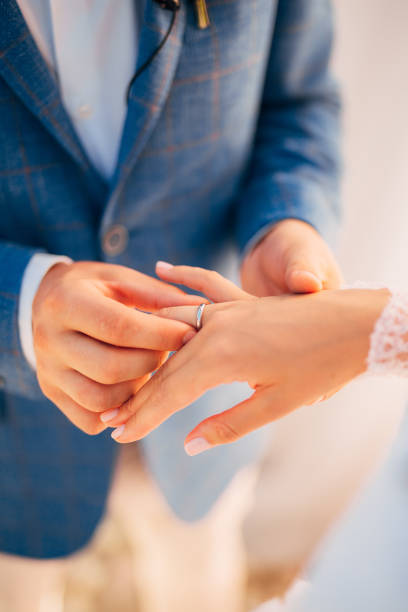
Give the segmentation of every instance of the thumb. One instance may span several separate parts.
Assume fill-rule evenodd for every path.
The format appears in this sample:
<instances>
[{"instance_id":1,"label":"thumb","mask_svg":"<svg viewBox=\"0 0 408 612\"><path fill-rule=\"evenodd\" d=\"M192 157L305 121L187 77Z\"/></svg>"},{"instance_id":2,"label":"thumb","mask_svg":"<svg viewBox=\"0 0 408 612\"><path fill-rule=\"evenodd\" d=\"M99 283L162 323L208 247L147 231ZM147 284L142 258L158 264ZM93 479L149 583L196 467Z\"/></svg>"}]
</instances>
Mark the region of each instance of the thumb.
<instances>
[{"instance_id":1,"label":"thumb","mask_svg":"<svg viewBox=\"0 0 408 612\"><path fill-rule=\"evenodd\" d=\"M287 262L285 274L285 280L288 290L292 293L311 293L320 291L323 288L324 276L320 259L315 256L308 251L302 250L295 250L290 256Z\"/></svg>"}]
</instances>

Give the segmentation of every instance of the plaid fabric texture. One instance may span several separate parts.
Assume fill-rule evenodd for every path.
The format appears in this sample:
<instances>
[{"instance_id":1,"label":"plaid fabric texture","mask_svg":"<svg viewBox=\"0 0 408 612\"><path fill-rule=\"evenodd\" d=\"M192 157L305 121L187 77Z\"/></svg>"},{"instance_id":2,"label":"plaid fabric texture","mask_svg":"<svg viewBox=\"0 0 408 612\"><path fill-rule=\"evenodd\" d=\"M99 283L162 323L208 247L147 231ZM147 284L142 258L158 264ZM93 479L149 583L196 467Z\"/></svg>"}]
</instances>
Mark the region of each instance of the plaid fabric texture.
<instances>
[{"instance_id":1,"label":"plaid fabric texture","mask_svg":"<svg viewBox=\"0 0 408 612\"><path fill-rule=\"evenodd\" d=\"M0 377L0 550L37 557L65 556L87 542L101 517L116 450L107 433L93 438L78 431L41 394L34 375L22 355L17 328L17 311L22 274L32 254L40 251L123 264L153 274L156 259L224 269L228 252L242 250L268 225L289 216L302 219L312 224L330 240L337 222L338 142L339 101L329 70L332 35L331 7L329 0L207 0L211 28L198 30L192 1L182 0L173 32L162 51L133 84L116 171L109 185L103 181L89 162L61 102L56 77L47 69L14 0L0 0ZM243 396L240 385L214 391L161 427L143 442L147 461L174 510L183 518L192 521L205 513L239 467L256 456L262 434L254 434L241 442L192 459L184 455L181 441L190 428L209 413L226 408ZM137 62L141 65L160 42L172 16L152 0L146 0ZM104 249L105 235L117 224L127 229L128 241L124 251L112 257Z\"/></svg>"}]
</instances>

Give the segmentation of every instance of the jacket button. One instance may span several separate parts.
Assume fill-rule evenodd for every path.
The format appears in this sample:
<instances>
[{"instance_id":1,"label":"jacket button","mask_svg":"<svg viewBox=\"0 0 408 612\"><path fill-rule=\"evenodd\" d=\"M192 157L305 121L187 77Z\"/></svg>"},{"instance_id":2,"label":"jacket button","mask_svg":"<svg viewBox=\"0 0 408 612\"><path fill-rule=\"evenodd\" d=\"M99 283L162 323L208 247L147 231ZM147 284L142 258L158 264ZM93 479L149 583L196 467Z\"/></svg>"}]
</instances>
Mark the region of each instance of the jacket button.
<instances>
[{"instance_id":1,"label":"jacket button","mask_svg":"<svg viewBox=\"0 0 408 612\"><path fill-rule=\"evenodd\" d=\"M129 236L126 227L119 225L115 225L110 228L105 234L103 240L103 249L105 253L110 256L115 256L123 253L126 248L128 241Z\"/></svg>"}]
</instances>

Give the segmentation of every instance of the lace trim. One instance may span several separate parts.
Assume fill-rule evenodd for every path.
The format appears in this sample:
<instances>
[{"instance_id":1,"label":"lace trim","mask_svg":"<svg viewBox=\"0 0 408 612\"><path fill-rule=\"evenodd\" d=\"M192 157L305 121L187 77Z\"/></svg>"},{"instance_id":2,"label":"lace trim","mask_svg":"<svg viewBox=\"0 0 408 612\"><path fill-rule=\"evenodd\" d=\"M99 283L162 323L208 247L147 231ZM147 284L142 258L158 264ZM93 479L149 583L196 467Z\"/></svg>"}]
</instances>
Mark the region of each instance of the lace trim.
<instances>
[{"instance_id":1,"label":"lace trim","mask_svg":"<svg viewBox=\"0 0 408 612\"><path fill-rule=\"evenodd\" d=\"M375 290L387 288L391 294L389 301L377 321L370 338L370 349L366 360L367 366L366 373L370 375L408 377L408 292L388 287L384 284L374 282L358 281L350 285L344 286L343 289L370 289Z\"/></svg>"},{"instance_id":2,"label":"lace trim","mask_svg":"<svg viewBox=\"0 0 408 612\"><path fill-rule=\"evenodd\" d=\"M367 358L367 372L375 375L408 377L408 293L396 291L391 294L390 299L376 323L373 331L371 335L369 352Z\"/></svg>"}]
</instances>

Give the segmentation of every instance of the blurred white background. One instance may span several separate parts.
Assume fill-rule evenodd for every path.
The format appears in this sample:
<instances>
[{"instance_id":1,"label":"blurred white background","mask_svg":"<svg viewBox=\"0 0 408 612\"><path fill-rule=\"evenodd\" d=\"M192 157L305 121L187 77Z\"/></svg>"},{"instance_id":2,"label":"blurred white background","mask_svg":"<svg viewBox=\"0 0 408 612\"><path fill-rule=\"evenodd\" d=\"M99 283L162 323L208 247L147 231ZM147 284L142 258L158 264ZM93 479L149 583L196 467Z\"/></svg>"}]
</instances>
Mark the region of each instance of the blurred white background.
<instances>
[{"instance_id":1,"label":"blurred white background","mask_svg":"<svg viewBox=\"0 0 408 612\"><path fill-rule=\"evenodd\" d=\"M408 3L403 0L337 0L335 4L338 22L338 37L335 67L344 87L345 113L345 150L346 170L344 188L345 219L341 249L341 261L348 280L359 278L408 285L406 266L408 259L408 123L406 117L408 105L408 87L405 76L408 68L408 56L406 26L408 18Z\"/></svg>"}]
</instances>

